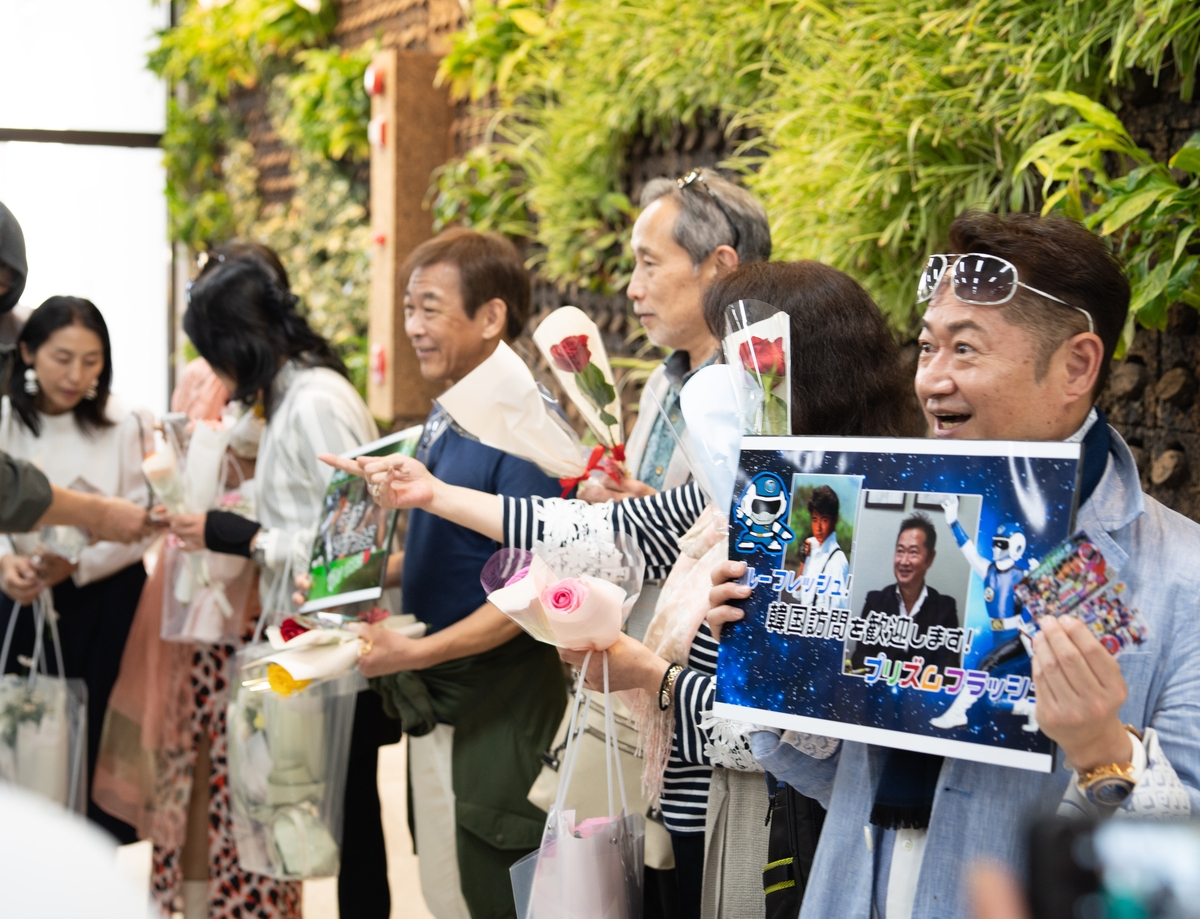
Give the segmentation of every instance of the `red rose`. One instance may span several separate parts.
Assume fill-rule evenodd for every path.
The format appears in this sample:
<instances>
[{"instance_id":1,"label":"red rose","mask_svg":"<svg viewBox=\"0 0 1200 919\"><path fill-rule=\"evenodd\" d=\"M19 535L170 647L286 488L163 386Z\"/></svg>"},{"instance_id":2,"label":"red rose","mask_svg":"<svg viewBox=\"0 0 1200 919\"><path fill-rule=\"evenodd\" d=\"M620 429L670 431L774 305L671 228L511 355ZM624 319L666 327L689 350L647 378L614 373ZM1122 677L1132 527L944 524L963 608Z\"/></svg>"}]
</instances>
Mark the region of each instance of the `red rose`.
<instances>
[{"instance_id":1,"label":"red rose","mask_svg":"<svg viewBox=\"0 0 1200 919\"><path fill-rule=\"evenodd\" d=\"M783 345L783 339L768 340L752 336L749 342L742 342L739 348L739 358L747 370L763 375L784 376L787 370L786 357Z\"/></svg>"},{"instance_id":2,"label":"red rose","mask_svg":"<svg viewBox=\"0 0 1200 919\"><path fill-rule=\"evenodd\" d=\"M289 641L293 638L310 630L295 619L290 617L283 620L280 624L280 630L281 636L284 641Z\"/></svg>"},{"instance_id":3,"label":"red rose","mask_svg":"<svg viewBox=\"0 0 1200 919\"><path fill-rule=\"evenodd\" d=\"M583 373L591 362L591 355L587 343L587 335L566 336L562 341L549 347L552 362L557 369L570 373Z\"/></svg>"}]
</instances>

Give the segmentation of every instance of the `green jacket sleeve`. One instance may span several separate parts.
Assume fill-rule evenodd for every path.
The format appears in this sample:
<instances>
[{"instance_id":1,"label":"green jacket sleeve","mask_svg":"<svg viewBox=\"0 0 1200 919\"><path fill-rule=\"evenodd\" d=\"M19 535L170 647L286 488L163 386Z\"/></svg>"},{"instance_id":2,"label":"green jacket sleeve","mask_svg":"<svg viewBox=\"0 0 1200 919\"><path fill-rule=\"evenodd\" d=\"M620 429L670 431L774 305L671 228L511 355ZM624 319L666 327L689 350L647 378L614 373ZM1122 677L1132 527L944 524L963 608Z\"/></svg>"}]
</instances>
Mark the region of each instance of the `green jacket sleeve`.
<instances>
[{"instance_id":1,"label":"green jacket sleeve","mask_svg":"<svg viewBox=\"0 0 1200 919\"><path fill-rule=\"evenodd\" d=\"M31 465L0 451L0 532L24 532L32 529L49 507L53 498L51 486L44 474Z\"/></svg>"}]
</instances>

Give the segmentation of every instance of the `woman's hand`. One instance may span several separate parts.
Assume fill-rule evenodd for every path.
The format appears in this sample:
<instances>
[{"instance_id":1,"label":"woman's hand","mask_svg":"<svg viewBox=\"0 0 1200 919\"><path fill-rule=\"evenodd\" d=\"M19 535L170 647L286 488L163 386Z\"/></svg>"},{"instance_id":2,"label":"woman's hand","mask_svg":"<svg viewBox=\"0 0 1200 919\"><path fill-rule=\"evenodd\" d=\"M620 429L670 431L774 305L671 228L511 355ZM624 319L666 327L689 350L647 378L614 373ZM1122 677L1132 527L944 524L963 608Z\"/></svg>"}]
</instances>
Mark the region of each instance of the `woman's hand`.
<instances>
[{"instance_id":1,"label":"woman's hand","mask_svg":"<svg viewBox=\"0 0 1200 919\"><path fill-rule=\"evenodd\" d=\"M312 580L310 575L306 572L295 576L294 581L294 585L296 589L292 596L292 604L298 608L302 606L307 602L309 593L312 587Z\"/></svg>"},{"instance_id":2,"label":"woman's hand","mask_svg":"<svg viewBox=\"0 0 1200 919\"><path fill-rule=\"evenodd\" d=\"M204 533L207 514L190 514L168 515L167 520L171 532L180 540L182 549L189 552L205 550L205 544Z\"/></svg>"},{"instance_id":3,"label":"woman's hand","mask_svg":"<svg viewBox=\"0 0 1200 919\"><path fill-rule=\"evenodd\" d=\"M45 586L52 588L62 582L78 568L78 563L73 563L62 557L51 553L44 553L35 564L39 575Z\"/></svg>"},{"instance_id":4,"label":"woman's hand","mask_svg":"<svg viewBox=\"0 0 1200 919\"><path fill-rule=\"evenodd\" d=\"M2 583L3 591L19 605L29 605L42 591L47 586L30 558L13 554L0 557L0 583Z\"/></svg>"},{"instance_id":5,"label":"woman's hand","mask_svg":"<svg viewBox=\"0 0 1200 919\"><path fill-rule=\"evenodd\" d=\"M609 690L613 691L640 688L652 694L657 694L670 663L657 655L642 643L626 634L621 634L617 642L608 649ZM585 685L588 689L604 691L604 652L593 652L585 678ZM576 668L582 667L587 651L575 651L559 648L560 658Z\"/></svg>"},{"instance_id":6,"label":"woman's hand","mask_svg":"<svg viewBox=\"0 0 1200 919\"><path fill-rule=\"evenodd\" d=\"M352 460L329 454L319 454L318 459L347 473L364 477L377 503L388 509L426 508L434 501L436 488L440 483L423 464L413 458L398 454L383 457L362 456Z\"/></svg>"},{"instance_id":7,"label":"woman's hand","mask_svg":"<svg viewBox=\"0 0 1200 919\"><path fill-rule=\"evenodd\" d=\"M742 609L729 605L731 601L746 599L751 595L751 586L736 582L747 572L745 563L737 561L726 561L717 565L713 570L711 579L714 586L709 595L710 607L706 620L715 639L719 641L722 627L726 624L742 620L745 614Z\"/></svg>"}]
</instances>

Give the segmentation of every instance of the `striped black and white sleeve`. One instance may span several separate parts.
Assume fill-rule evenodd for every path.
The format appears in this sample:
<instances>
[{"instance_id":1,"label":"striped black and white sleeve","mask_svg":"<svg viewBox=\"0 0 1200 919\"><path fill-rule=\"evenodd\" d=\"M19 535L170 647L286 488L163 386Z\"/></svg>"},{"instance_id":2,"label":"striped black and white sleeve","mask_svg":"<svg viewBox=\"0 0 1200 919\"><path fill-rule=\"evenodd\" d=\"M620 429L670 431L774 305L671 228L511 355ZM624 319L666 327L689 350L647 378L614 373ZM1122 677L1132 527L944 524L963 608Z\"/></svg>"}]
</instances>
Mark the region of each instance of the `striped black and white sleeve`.
<instances>
[{"instance_id":1,"label":"striped black and white sleeve","mask_svg":"<svg viewBox=\"0 0 1200 919\"><path fill-rule=\"evenodd\" d=\"M685 670L679 675L675 690L675 748L680 761L692 765L712 765L711 759L706 749L707 736L701 725L704 713L711 713L715 694L715 678L718 644L712 637L706 626L702 626L694 640Z\"/></svg>"},{"instance_id":2,"label":"striped black and white sleeve","mask_svg":"<svg viewBox=\"0 0 1200 919\"><path fill-rule=\"evenodd\" d=\"M706 503L702 491L694 482L644 498L633 498L606 504L614 530L631 535L645 554L647 564L646 577L652 579L665 578L679 555L679 540L699 517ZM543 537L543 509L546 504L563 500L537 497L519 498L504 496L502 503L505 546L529 549ZM581 509L592 507L584 502L571 501L562 503L577 504Z\"/></svg>"}]
</instances>

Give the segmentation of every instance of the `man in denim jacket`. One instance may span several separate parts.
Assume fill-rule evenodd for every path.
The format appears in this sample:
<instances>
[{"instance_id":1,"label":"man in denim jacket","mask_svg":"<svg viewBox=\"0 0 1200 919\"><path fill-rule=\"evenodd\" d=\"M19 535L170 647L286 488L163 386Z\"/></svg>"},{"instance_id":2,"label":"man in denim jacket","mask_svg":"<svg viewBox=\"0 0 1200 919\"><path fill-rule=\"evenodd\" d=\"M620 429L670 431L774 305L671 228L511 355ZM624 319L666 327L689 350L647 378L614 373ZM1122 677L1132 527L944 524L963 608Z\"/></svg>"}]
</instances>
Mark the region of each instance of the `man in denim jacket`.
<instances>
[{"instance_id":1,"label":"man in denim jacket","mask_svg":"<svg viewBox=\"0 0 1200 919\"><path fill-rule=\"evenodd\" d=\"M754 754L765 768L829 809L800 916L804 919L955 919L969 915L965 873L978 859L1005 863L1019 875L1026 869L1025 830L1030 815L1070 811L1115 817L1185 815L1200 806L1200 527L1143 494L1130 449L1093 406L1127 316L1130 286L1101 240L1068 219L967 213L955 220L950 236L952 256L932 260L921 285L932 300L923 320L916 388L935 438L1084 441L1085 449L1078 525L1087 531L1126 586L1125 603L1140 611L1150 631L1147 641L1112 658L1077 619L1045 621L1032 646L1038 723L1058 745L1058 768L1049 774L892 751L863 743L819 744L802 734L761 731L751 735ZM926 789L924 818L889 824L878 819L884 788L917 789ZM728 583L714 589L715 600L745 596L744 590Z\"/></svg>"}]
</instances>

